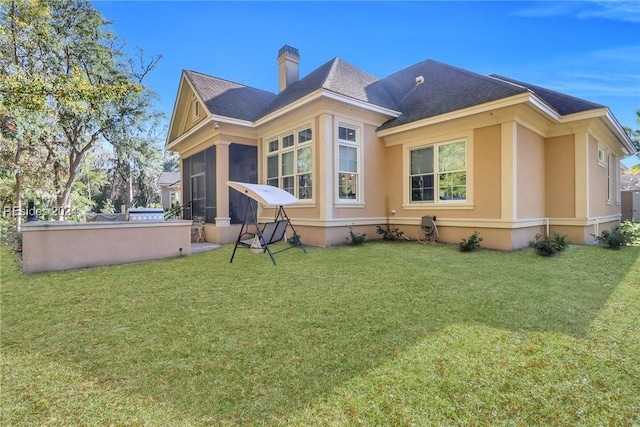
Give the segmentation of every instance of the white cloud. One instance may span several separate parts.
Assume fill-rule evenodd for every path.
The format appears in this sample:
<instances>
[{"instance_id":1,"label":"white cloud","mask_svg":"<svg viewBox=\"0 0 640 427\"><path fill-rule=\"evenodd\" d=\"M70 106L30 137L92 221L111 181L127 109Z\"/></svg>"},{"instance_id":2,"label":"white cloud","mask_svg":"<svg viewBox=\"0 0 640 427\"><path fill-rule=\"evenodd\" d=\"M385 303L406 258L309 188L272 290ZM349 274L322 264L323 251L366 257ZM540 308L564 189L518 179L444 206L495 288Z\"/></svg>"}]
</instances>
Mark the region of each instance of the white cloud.
<instances>
[{"instance_id":1,"label":"white cloud","mask_svg":"<svg viewBox=\"0 0 640 427\"><path fill-rule=\"evenodd\" d=\"M557 58L551 63L545 64L558 72L546 77L548 87L563 92L585 97L616 96L640 98L640 48L636 46L627 46L591 51Z\"/></svg>"},{"instance_id":2,"label":"white cloud","mask_svg":"<svg viewBox=\"0 0 640 427\"><path fill-rule=\"evenodd\" d=\"M512 15L531 18L544 18L569 15L575 13L575 5L568 3L562 3L542 2L533 7L525 9L520 9L512 12Z\"/></svg>"},{"instance_id":3,"label":"white cloud","mask_svg":"<svg viewBox=\"0 0 640 427\"><path fill-rule=\"evenodd\" d=\"M557 2L540 2L531 7L514 11L511 15L532 18L545 18L561 16L567 16L585 19L596 18L635 23L640 22L640 4L637 0L633 1L611 0L589 0L585 1L565 2L555 3Z\"/></svg>"},{"instance_id":4,"label":"white cloud","mask_svg":"<svg viewBox=\"0 0 640 427\"><path fill-rule=\"evenodd\" d=\"M504 75L566 94L608 106L623 125L636 126L636 116L635 112L640 106L640 46L621 46L546 58L544 61L514 63L511 68L501 71Z\"/></svg>"},{"instance_id":5,"label":"white cloud","mask_svg":"<svg viewBox=\"0 0 640 427\"><path fill-rule=\"evenodd\" d=\"M617 1L613 0L605 1L593 0L589 2L594 7L579 12L577 16L580 18L600 18L619 21L630 22L640 22L640 2L634 1Z\"/></svg>"}]
</instances>

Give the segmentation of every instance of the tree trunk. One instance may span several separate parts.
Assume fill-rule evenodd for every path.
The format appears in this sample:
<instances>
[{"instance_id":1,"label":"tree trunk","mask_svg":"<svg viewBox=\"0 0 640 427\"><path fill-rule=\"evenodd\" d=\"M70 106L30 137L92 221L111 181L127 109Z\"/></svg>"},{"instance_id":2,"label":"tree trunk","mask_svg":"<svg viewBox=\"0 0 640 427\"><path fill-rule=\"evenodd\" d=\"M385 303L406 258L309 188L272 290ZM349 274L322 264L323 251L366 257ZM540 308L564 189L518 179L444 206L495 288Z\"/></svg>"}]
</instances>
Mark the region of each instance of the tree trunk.
<instances>
[{"instance_id":1,"label":"tree trunk","mask_svg":"<svg viewBox=\"0 0 640 427\"><path fill-rule=\"evenodd\" d=\"M17 146L15 159L15 163L17 170L15 174L15 200L17 212L17 215L15 216L16 232L20 232L20 228L22 221L21 214L22 216L22 186L23 180L22 173L20 169L21 164L21 160L23 148L21 140L17 140Z\"/></svg>"},{"instance_id":2,"label":"tree trunk","mask_svg":"<svg viewBox=\"0 0 640 427\"><path fill-rule=\"evenodd\" d=\"M21 217L22 213L22 202L21 204L22 196L22 175L19 171L15 175L15 200L16 206L14 212L17 212L17 215L15 215L15 219L16 231L20 233L20 228L22 221Z\"/></svg>"},{"instance_id":3,"label":"tree trunk","mask_svg":"<svg viewBox=\"0 0 640 427\"><path fill-rule=\"evenodd\" d=\"M130 169L129 171L127 181L127 207L133 207L133 179Z\"/></svg>"}]
</instances>

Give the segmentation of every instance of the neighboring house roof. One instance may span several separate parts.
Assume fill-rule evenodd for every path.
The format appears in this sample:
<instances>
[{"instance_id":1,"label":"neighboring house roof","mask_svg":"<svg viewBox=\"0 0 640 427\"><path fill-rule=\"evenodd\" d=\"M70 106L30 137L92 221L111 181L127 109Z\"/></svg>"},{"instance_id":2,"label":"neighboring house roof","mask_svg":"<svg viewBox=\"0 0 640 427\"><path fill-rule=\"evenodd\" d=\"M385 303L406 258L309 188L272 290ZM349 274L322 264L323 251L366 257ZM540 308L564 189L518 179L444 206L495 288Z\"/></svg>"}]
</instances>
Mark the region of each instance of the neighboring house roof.
<instances>
[{"instance_id":1,"label":"neighboring house roof","mask_svg":"<svg viewBox=\"0 0 640 427\"><path fill-rule=\"evenodd\" d=\"M179 172L161 172L156 182L157 186L165 186L172 187L179 186L181 177Z\"/></svg>"}]
</instances>

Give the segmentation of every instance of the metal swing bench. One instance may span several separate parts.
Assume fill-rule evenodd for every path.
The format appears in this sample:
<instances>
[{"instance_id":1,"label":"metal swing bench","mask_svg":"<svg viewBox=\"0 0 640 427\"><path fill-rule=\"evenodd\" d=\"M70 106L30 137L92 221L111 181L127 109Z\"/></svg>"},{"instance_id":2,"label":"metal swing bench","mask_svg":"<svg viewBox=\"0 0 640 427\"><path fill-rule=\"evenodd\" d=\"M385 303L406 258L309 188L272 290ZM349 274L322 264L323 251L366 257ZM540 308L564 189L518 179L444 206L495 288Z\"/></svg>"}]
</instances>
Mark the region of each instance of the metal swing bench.
<instances>
[{"instance_id":1,"label":"metal swing bench","mask_svg":"<svg viewBox=\"0 0 640 427\"><path fill-rule=\"evenodd\" d=\"M237 239L230 261L232 263L238 247L247 248L256 253L264 252L268 253L274 265L276 265L275 254L297 247L307 253L298 237L286 248L273 252L269 246L284 240L287 228L291 228L293 235L298 235L284 209L284 205L291 205L298 202L298 198L283 190L274 186L228 181L227 185L248 197L244 221ZM253 207L254 202L269 206L277 206L274 222L265 223L261 229L257 222L257 208ZM255 232L249 232L250 227L255 228Z\"/></svg>"}]
</instances>

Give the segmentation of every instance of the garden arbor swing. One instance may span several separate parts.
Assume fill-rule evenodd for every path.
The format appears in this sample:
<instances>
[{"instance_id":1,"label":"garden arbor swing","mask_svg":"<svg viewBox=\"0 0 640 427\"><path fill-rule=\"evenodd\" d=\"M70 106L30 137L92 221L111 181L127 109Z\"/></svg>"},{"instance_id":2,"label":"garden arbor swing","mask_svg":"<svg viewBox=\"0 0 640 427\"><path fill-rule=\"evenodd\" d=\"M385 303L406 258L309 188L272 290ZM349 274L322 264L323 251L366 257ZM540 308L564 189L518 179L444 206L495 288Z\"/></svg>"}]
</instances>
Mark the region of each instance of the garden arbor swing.
<instances>
[{"instance_id":1,"label":"garden arbor swing","mask_svg":"<svg viewBox=\"0 0 640 427\"><path fill-rule=\"evenodd\" d=\"M298 202L297 198L288 192L274 186L228 181L228 186L248 197L243 224L240 230L230 261L232 263L238 247L248 248L257 253L267 251L274 265L276 264L274 254L296 247L306 252L286 212L284 207ZM257 220L257 203L267 206L277 207L274 221L266 223L261 229ZM291 228L294 238L290 241L291 245L273 253L268 246L284 240L286 228ZM254 227L256 232L250 232L249 227ZM256 206L254 209L254 201Z\"/></svg>"}]
</instances>

